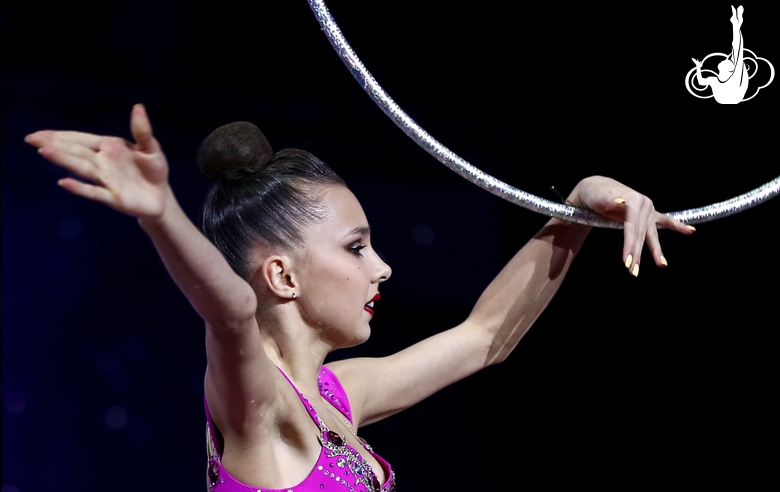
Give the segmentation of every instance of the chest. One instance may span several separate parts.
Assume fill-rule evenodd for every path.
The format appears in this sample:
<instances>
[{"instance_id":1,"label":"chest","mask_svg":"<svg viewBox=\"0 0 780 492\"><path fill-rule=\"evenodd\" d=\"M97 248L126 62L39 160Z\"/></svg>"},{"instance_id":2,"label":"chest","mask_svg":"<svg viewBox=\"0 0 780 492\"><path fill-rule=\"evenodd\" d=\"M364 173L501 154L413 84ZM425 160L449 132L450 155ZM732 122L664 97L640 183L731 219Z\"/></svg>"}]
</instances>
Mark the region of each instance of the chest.
<instances>
[{"instance_id":1,"label":"chest","mask_svg":"<svg viewBox=\"0 0 780 492\"><path fill-rule=\"evenodd\" d=\"M327 424L320 419L320 429L322 433L320 440L322 447L323 454L329 458L337 457L337 467L350 470L357 480L362 481L368 490L380 490L379 485L386 482L390 473L389 465L373 451L373 449L364 439L360 438L346 419L342 422L338 421L335 416L331 414Z\"/></svg>"}]
</instances>

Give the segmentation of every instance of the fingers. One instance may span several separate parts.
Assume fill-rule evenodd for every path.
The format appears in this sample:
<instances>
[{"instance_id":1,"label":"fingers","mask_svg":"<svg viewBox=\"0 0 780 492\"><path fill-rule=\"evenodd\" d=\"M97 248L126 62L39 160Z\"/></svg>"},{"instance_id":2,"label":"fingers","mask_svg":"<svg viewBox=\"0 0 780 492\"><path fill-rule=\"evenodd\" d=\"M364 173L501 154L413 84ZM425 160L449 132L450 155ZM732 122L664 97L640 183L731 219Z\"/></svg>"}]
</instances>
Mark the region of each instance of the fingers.
<instances>
[{"instance_id":1,"label":"fingers","mask_svg":"<svg viewBox=\"0 0 780 492\"><path fill-rule=\"evenodd\" d=\"M63 131L45 130L32 133L25 137L25 142L39 148L50 143L69 143L78 144L97 152L100 148L101 143L105 137L93 134L71 131ZM136 103L131 112L131 131L139 150L149 153L160 152L160 146L154 137L150 121L143 105Z\"/></svg>"},{"instance_id":2,"label":"fingers","mask_svg":"<svg viewBox=\"0 0 780 492\"><path fill-rule=\"evenodd\" d=\"M623 224L624 236L623 259L624 265L633 276L638 276L641 257L647 230L647 219L646 219L648 204L652 208L652 202L639 194L638 198L631 197L630 201L625 201L622 197L612 201L618 206L623 208Z\"/></svg>"},{"instance_id":3,"label":"fingers","mask_svg":"<svg viewBox=\"0 0 780 492\"><path fill-rule=\"evenodd\" d=\"M140 150L147 153L155 153L160 152L160 148L159 144L153 135L151 124L144 106L141 104L136 104L131 111L131 131L136 143L136 147Z\"/></svg>"},{"instance_id":4,"label":"fingers","mask_svg":"<svg viewBox=\"0 0 780 492\"><path fill-rule=\"evenodd\" d=\"M82 145L69 142L50 141L39 148L39 152L44 158L81 177L93 181L99 181L98 170L94 163L95 153Z\"/></svg>"},{"instance_id":5,"label":"fingers","mask_svg":"<svg viewBox=\"0 0 780 492\"><path fill-rule=\"evenodd\" d=\"M598 176L592 176L581 181L569 197L574 197L587 207L607 218L623 223L623 239L622 261L630 274L638 277L643 249L646 244L657 266L666 267L668 263L661 249L658 230L660 227L670 229L688 235L696 230L691 226L685 224L655 210L653 202L647 197L611 179Z\"/></svg>"},{"instance_id":6,"label":"fingers","mask_svg":"<svg viewBox=\"0 0 780 492\"><path fill-rule=\"evenodd\" d=\"M25 142L36 147L40 148L45 145L50 144L78 144L94 151L99 150L101 141L104 137L97 135L87 133L71 131L63 131L45 130L32 133L25 137Z\"/></svg>"},{"instance_id":7,"label":"fingers","mask_svg":"<svg viewBox=\"0 0 780 492\"><path fill-rule=\"evenodd\" d=\"M66 190L75 195L96 201L110 206L114 200L114 194L106 188L85 183L72 178L63 178L56 183Z\"/></svg>"},{"instance_id":8,"label":"fingers","mask_svg":"<svg viewBox=\"0 0 780 492\"><path fill-rule=\"evenodd\" d=\"M662 251L658 234L658 225L689 234L693 232L692 228L656 211L652 202L649 198L641 195L639 197L623 204L625 208L624 215L624 238L623 259L625 267L634 277L638 276L643 248L646 244L656 265L660 267L668 267L668 262Z\"/></svg>"},{"instance_id":9,"label":"fingers","mask_svg":"<svg viewBox=\"0 0 780 492\"><path fill-rule=\"evenodd\" d=\"M658 226L688 235L696 231L695 227L685 224L655 210L651 200L644 196L638 206L631 206L621 198L614 201L625 208L624 231L624 242L623 255L624 265L633 276L638 276L642 250L646 243L657 266L664 268L668 266L668 262L663 253L658 233Z\"/></svg>"},{"instance_id":10,"label":"fingers","mask_svg":"<svg viewBox=\"0 0 780 492\"><path fill-rule=\"evenodd\" d=\"M696 227L681 222L673 219L669 216L665 214L659 213L659 216L657 220L658 225L665 228L688 235L689 235L696 231Z\"/></svg>"},{"instance_id":11,"label":"fingers","mask_svg":"<svg viewBox=\"0 0 780 492\"><path fill-rule=\"evenodd\" d=\"M660 212L654 211L654 215L653 222L657 225L649 229L646 241L658 267L668 267L668 262L664 255L663 255L658 234L658 227L661 227L688 235L696 231L695 227L683 223L673 219L669 216Z\"/></svg>"},{"instance_id":12,"label":"fingers","mask_svg":"<svg viewBox=\"0 0 780 492\"><path fill-rule=\"evenodd\" d=\"M645 240L657 266L662 267L667 267L668 263L662 252L658 234L658 230L654 220L652 224L648 226L646 238ZM654 211L655 216L659 214Z\"/></svg>"}]
</instances>

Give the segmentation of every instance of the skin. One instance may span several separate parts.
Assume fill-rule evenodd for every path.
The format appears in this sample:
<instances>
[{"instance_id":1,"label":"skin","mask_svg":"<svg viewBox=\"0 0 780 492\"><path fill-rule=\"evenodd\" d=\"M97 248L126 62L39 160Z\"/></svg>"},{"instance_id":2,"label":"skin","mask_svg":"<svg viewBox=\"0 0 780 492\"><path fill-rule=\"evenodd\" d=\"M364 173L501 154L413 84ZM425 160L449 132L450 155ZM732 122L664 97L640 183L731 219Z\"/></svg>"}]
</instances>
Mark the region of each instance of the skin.
<instances>
[{"instance_id":1,"label":"skin","mask_svg":"<svg viewBox=\"0 0 780 492\"><path fill-rule=\"evenodd\" d=\"M282 488L296 485L310 473L321 449L315 437L319 431L277 367L283 370L314 407L326 425L346 439L371 464L381 483L388 475L362 447L344 423L345 417L318 394L317 375L329 351L355 345L369 338L371 314L364 308L392 272L371 247L367 218L355 196L342 185L318 189L328 218L306 230L305 246L291 251L258 245L251 258L252 276L249 283L235 274L217 250L185 216L168 183L168 166L143 107L137 104L130 115L134 143L122 139L68 131L40 131L25 137L45 158L82 178L64 178L58 182L65 190L135 217L153 242L171 276L206 323L207 364L205 390L212 416L224 439L223 465L236 479L260 488ZM552 218L508 263L481 295L466 321L387 357L346 359L328 364L343 384L352 406L355 429L402 411L445 387L506 358L552 299L591 228ZM651 199L607 177L595 176L580 181L567 200L624 223L622 260L630 273L637 275L645 243L658 266L667 266L658 240L657 225L688 235L694 230L654 210Z\"/></svg>"}]
</instances>

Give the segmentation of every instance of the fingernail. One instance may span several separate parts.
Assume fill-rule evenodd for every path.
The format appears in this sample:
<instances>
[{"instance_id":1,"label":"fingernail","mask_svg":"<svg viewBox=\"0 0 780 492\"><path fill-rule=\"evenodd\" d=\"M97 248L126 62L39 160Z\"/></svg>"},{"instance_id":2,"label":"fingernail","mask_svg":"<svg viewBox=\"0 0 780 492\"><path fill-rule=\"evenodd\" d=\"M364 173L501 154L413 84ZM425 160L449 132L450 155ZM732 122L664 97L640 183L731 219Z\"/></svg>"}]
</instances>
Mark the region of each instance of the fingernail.
<instances>
[{"instance_id":1,"label":"fingernail","mask_svg":"<svg viewBox=\"0 0 780 492\"><path fill-rule=\"evenodd\" d=\"M696 231L696 228L690 225L685 226L690 230L692 231Z\"/></svg>"},{"instance_id":2,"label":"fingernail","mask_svg":"<svg viewBox=\"0 0 780 492\"><path fill-rule=\"evenodd\" d=\"M613 203L618 204L618 205L626 202L625 201L623 198L617 198L613 200Z\"/></svg>"},{"instance_id":3,"label":"fingernail","mask_svg":"<svg viewBox=\"0 0 780 492\"><path fill-rule=\"evenodd\" d=\"M626 258L625 263L625 267L628 268L630 267L633 260L633 258L631 254L629 254Z\"/></svg>"},{"instance_id":4,"label":"fingernail","mask_svg":"<svg viewBox=\"0 0 780 492\"><path fill-rule=\"evenodd\" d=\"M664 267L668 266L668 264L666 259L662 254L660 257L660 261L661 263Z\"/></svg>"},{"instance_id":5,"label":"fingernail","mask_svg":"<svg viewBox=\"0 0 780 492\"><path fill-rule=\"evenodd\" d=\"M638 276L639 268L639 264L635 264L631 272L632 275L636 277Z\"/></svg>"}]
</instances>

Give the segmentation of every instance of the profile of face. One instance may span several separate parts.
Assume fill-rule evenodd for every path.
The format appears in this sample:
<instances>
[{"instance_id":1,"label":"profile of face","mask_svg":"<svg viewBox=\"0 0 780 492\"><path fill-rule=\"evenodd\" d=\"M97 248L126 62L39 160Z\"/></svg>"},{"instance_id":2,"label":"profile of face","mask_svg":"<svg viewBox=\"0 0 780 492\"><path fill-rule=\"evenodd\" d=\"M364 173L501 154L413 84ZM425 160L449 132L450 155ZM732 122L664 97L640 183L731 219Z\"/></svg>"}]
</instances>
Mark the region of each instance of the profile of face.
<instances>
[{"instance_id":1,"label":"profile of face","mask_svg":"<svg viewBox=\"0 0 780 492\"><path fill-rule=\"evenodd\" d=\"M367 340L370 334L369 323L372 319L374 310L373 301L378 293L379 284L390 277L391 269L379 256L371 245L369 225L363 209L354 194L344 186L337 185L326 188L321 201L327 215L325 220L308 228L304 247L296 253L295 268L299 291L296 303L305 322L316 329L336 347L354 346Z\"/></svg>"},{"instance_id":2,"label":"profile of face","mask_svg":"<svg viewBox=\"0 0 780 492\"><path fill-rule=\"evenodd\" d=\"M724 79L729 77L733 72L735 67L733 63L728 59L724 59L718 64L719 74L719 79Z\"/></svg>"}]
</instances>

